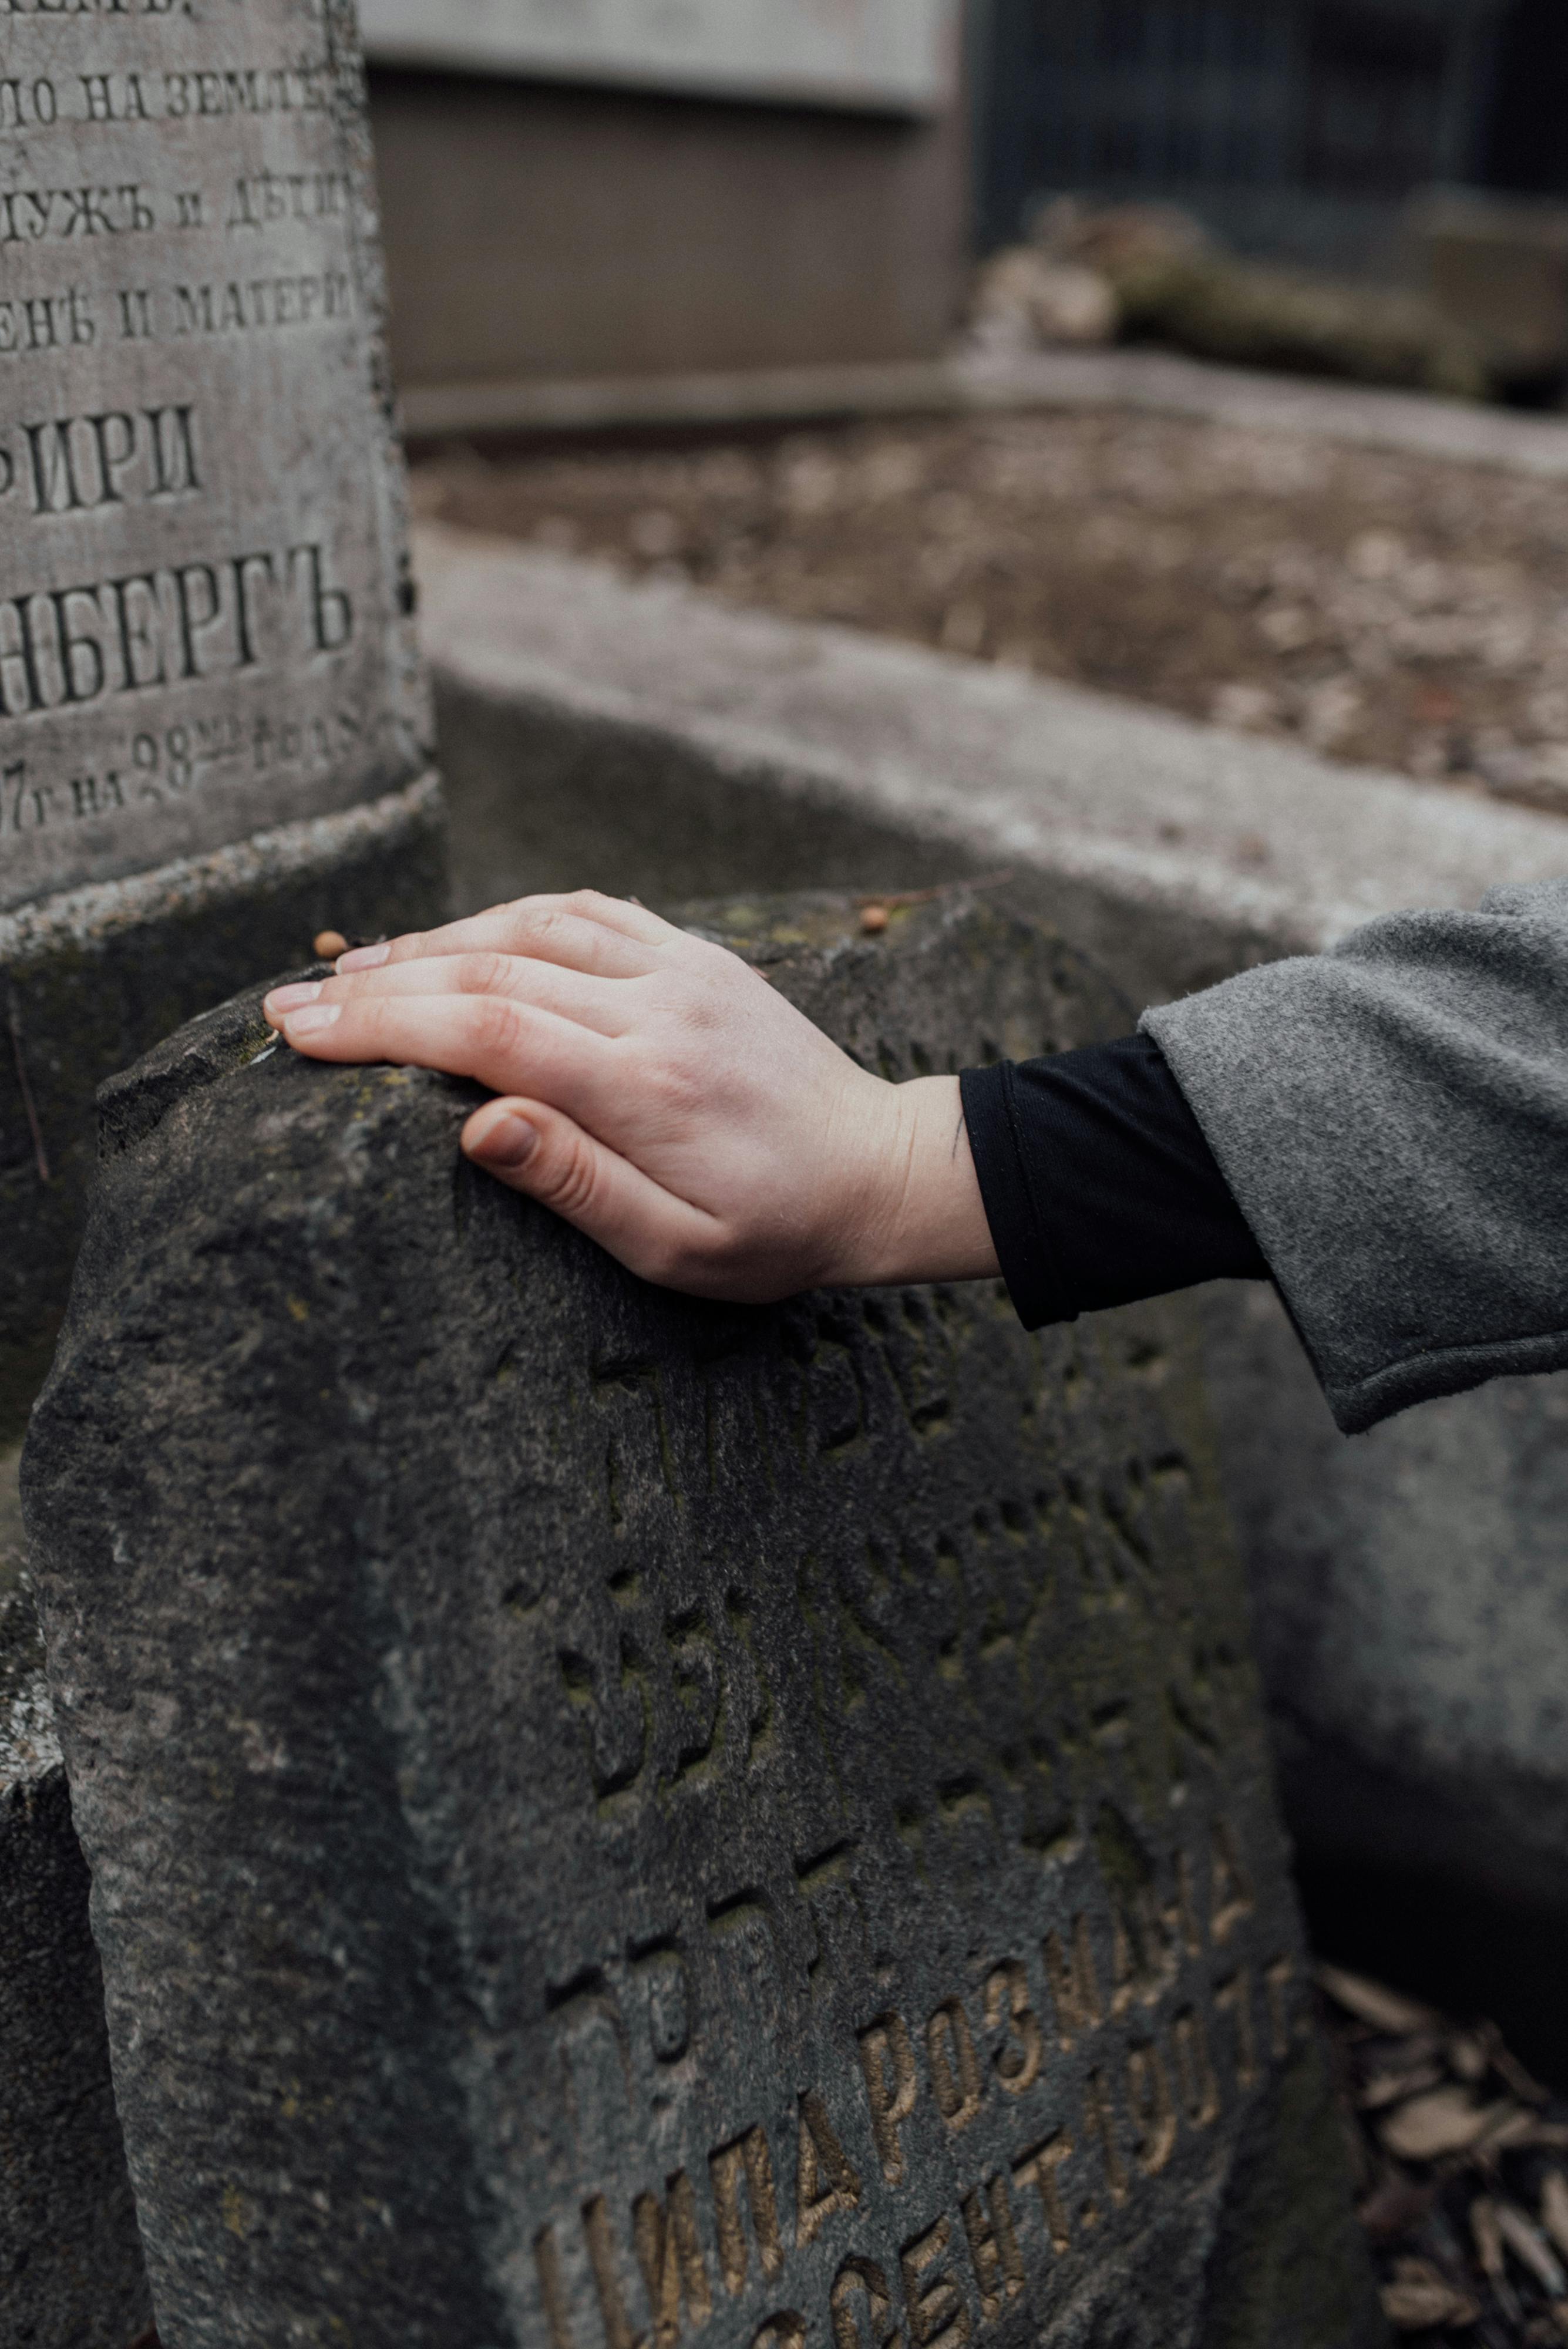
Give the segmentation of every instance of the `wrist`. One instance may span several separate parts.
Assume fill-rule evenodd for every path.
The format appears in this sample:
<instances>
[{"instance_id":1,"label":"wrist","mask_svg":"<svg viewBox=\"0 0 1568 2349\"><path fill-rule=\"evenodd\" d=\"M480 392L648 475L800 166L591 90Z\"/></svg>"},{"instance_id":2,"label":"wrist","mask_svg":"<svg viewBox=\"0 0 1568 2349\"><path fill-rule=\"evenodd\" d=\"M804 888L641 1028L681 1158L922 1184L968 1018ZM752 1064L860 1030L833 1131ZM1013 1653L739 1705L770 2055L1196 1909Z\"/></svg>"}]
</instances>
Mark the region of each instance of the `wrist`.
<instances>
[{"instance_id":1,"label":"wrist","mask_svg":"<svg viewBox=\"0 0 1568 2349\"><path fill-rule=\"evenodd\" d=\"M869 1191L846 1264L833 1278L846 1285L866 1286L996 1277L1000 1269L976 1174L956 1075L919 1079L884 1088L885 1135L871 1153Z\"/></svg>"}]
</instances>

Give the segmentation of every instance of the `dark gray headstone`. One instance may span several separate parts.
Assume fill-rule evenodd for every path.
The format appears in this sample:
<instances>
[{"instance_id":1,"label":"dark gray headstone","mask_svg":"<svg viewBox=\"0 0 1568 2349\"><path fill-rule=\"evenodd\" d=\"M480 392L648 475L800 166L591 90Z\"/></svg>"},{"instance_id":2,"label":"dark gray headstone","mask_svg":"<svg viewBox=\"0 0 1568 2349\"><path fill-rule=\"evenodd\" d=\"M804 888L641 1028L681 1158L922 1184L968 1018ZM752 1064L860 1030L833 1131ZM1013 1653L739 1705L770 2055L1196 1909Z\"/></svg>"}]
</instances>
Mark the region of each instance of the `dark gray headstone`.
<instances>
[{"instance_id":1,"label":"dark gray headstone","mask_svg":"<svg viewBox=\"0 0 1568 2349\"><path fill-rule=\"evenodd\" d=\"M0 1201L10 1238L0 1270L0 1442L19 1425L46 1367L81 1217L96 1085L198 1009L309 949L323 926L372 935L431 919L443 903L441 823L405 543L403 483L382 342L384 300L358 34L345 0L0 0Z\"/></svg>"},{"instance_id":2,"label":"dark gray headstone","mask_svg":"<svg viewBox=\"0 0 1568 2349\"><path fill-rule=\"evenodd\" d=\"M0 907L152 866L298 817L338 810L408 782L429 762L403 544L402 489L381 346L383 300L357 34L345 0L125 0L116 7L7 0L0 103L0 701L5 782Z\"/></svg>"},{"instance_id":3,"label":"dark gray headstone","mask_svg":"<svg viewBox=\"0 0 1568 2349\"><path fill-rule=\"evenodd\" d=\"M71 1829L69 1802L35 1615L21 1580L22 1546L14 1454L0 1460L0 2335L8 2349L123 2349L151 2318L111 2085L99 1964L88 1930L88 1877Z\"/></svg>"},{"instance_id":4,"label":"dark gray headstone","mask_svg":"<svg viewBox=\"0 0 1568 2349\"><path fill-rule=\"evenodd\" d=\"M1185 1315L1153 1308L1030 1339L996 1284L815 1296L767 1311L697 1305L631 1281L588 1243L463 1165L455 1141L473 1089L424 1073L310 1066L269 1043L251 999L200 1022L105 1093L103 1176L57 1369L33 1423L25 1482L62 1739L88 1858L127 2145L166 2349L335 2343L431 2349L772 2349L1094 2343L1124 2349L1343 2349L1380 2336L1349 2208L1270 1777L1239 1575L1220 1506ZM707 919L868 1064L896 1075L1064 1045L1125 1024L1125 1008L1055 939L954 896L900 913L875 944L832 902L736 908Z\"/></svg>"}]
</instances>

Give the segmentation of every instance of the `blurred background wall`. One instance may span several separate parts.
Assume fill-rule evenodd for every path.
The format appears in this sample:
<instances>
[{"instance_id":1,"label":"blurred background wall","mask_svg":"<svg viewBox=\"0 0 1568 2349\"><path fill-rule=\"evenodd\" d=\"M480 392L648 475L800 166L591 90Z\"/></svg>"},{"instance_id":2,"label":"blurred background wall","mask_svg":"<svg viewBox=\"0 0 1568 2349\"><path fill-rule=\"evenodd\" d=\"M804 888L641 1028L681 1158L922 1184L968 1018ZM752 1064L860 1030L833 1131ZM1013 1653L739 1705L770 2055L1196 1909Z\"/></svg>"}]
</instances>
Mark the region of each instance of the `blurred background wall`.
<instances>
[{"instance_id":1,"label":"blurred background wall","mask_svg":"<svg viewBox=\"0 0 1568 2349\"><path fill-rule=\"evenodd\" d=\"M618 0L595 11L530 0L487 11L462 0L367 0L364 17L393 311L393 361L401 386L905 361L933 356L949 341L961 309L970 246L971 150L961 99L958 0L690 0L684 10L659 12Z\"/></svg>"},{"instance_id":2,"label":"blurred background wall","mask_svg":"<svg viewBox=\"0 0 1568 2349\"><path fill-rule=\"evenodd\" d=\"M1568 313L1568 212L1532 220L1529 202L1568 196L1568 0L363 0L393 315L393 362L415 430L507 429L507 388L919 364L942 355L963 323L975 260L1024 235L1051 195L1178 203L1240 253L1430 288L1462 318L1490 330L1502 269L1526 273L1508 304ZM1435 185L1470 191L1459 210L1417 222L1408 200Z\"/></svg>"},{"instance_id":3,"label":"blurred background wall","mask_svg":"<svg viewBox=\"0 0 1568 2349\"><path fill-rule=\"evenodd\" d=\"M1042 192L1069 189L1115 200L1151 197L1180 202L1240 249L1345 269L1408 274L1401 222L1407 198L1436 182L1541 195L1568 192L1568 140L1563 102L1568 85L1568 8L1563 0L978 0L987 20L974 50L981 63L977 208L981 245L999 246L1023 232Z\"/></svg>"}]
</instances>

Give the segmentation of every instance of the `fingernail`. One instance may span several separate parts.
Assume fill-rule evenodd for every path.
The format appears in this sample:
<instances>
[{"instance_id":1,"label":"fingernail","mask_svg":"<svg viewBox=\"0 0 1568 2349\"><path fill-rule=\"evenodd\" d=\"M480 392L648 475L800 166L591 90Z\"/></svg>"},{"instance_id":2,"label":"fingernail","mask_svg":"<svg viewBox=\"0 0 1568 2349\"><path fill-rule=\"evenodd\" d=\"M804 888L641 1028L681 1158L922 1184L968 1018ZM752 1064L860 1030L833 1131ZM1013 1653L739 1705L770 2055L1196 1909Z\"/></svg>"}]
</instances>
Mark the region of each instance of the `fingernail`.
<instances>
[{"instance_id":1,"label":"fingernail","mask_svg":"<svg viewBox=\"0 0 1568 2349\"><path fill-rule=\"evenodd\" d=\"M285 1018L285 1032L290 1040L321 1031L337 1021L341 1015L343 1006L336 1003L313 1005Z\"/></svg>"},{"instance_id":2,"label":"fingernail","mask_svg":"<svg viewBox=\"0 0 1568 2349\"><path fill-rule=\"evenodd\" d=\"M374 945L350 949L337 957L336 967L338 972L349 972L375 968L384 964L389 957L391 950L389 942L382 942Z\"/></svg>"},{"instance_id":3,"label":"fingernail","mask_svg":"<svg viewBox=\"0 0 1568 2349\"><path fill-rule=\"evenodd\" d=\"M539 1139L536 1129L521 1117L510 1113L499 1119L488 1129L470 1154L489 1166L514 1169L521 1166L533 1153Z\"/></svg>"},{"instance_id":4,"label":"fingernail","mask_svg":"<svg viewBox=\"0 0 1568 2349\"><path fill-rule=\"evenodd\" d=\"M266 999L267 1005L275 1010L287 1011L315 1001L322 992L322 982L301 982L288 985L272 990Z\"/></svg>"}]
</instances>

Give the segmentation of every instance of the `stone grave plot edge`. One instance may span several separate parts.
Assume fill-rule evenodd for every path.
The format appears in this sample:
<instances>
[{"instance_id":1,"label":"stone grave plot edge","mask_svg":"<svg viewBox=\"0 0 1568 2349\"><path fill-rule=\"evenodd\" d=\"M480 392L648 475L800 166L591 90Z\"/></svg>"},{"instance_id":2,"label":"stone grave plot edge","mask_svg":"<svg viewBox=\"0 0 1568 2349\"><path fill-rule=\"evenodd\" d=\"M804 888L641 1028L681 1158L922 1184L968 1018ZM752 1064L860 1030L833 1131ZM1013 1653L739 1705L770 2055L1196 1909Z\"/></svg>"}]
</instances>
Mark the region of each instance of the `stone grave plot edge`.
<instances>
[{"instance_id":1,"label":"stone grave plot edge","mask_svg":"<svg viewBox=\"0 0 1568 2349\"><path fill-rule=\"evenodd\" d=\"M559 1223L462 1165L454 1143L473 1089L418 1071L321 1069L270 1045L251 996L196 1025L105 1092L103 1176L55 1373L35 1417L25 1475L42 1610L104 1967L119 2102L165 2349L336 2343L530 2349L889 2349L1025 2344L1338 2349L1382 2336L1353 2225L1266 1753L1241 1581L1220 1506L1186 1311L1156 1306L1029 1338L996 1284L815 1296L766 1310L703 1306L643 1287ZM875 943L834 900L731 907L702 917L868 1063L896 1074L1059 1047L1124 1028L1127 1008L1058 940L958 894L899 913Z\"/></svg>"}]
</instances>

